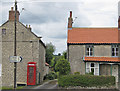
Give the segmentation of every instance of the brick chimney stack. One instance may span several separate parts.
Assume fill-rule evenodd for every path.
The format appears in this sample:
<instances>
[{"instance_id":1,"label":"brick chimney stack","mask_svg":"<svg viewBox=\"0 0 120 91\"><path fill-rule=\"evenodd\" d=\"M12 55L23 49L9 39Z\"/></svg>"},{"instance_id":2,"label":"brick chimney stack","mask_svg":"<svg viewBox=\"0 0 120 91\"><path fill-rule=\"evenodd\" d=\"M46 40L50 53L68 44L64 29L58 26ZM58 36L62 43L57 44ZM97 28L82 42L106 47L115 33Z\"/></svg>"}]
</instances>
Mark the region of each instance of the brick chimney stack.
<instances>
[{"instance_id":1,"label":"brick chimney stack","mask_svg":"<svg viewBox=\"0 0 120 91\"><path fill-rule=\"evenodd\" d=\"M9 21L14 21L15 19L15 11L13 7L11 7L11 10L9 12ZM20 15L19 11L17 11L16 16L16 20L19 21L19 15Z\"/></svg>"},{"instance_id":2,"label":"brick chimney stack","mask_svg":"<svg viewBox=\"0 0 120 91\"><path fill-rule=\"evenodd\" d=\"M73 19L72 16L72 11L70 11L70 17L68 19L68 28L72 28Z\"/></svg>"},{"instance_id":3,"label":"brick chimney stack","mask_svg":"<svg viewBox=\"0 0 120 91\"><path fill-rule=\"evenodd\" d=\"M120 29L120 17L119 15L118 24L118 29Z\"/></svg>"}]
</instances>

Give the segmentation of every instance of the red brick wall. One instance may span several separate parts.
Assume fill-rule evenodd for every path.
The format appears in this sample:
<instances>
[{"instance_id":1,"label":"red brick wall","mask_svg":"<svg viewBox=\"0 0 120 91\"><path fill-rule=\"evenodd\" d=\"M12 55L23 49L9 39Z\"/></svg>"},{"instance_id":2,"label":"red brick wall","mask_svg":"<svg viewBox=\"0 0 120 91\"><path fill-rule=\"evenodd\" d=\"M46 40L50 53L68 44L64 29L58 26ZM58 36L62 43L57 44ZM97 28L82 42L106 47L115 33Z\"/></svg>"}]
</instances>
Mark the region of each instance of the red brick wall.
<instances>
[{"instance_id":1,"label":"red brick wall","mask_svg":"<svg viewBox=\"0 0 120 91\"><path fill-rule=\"evenodd\" d=\"M15 11L9 11L9 19L10 21L14 21L15 19ZM16 16L16 20L19 21L19 11L17 11Z\"/></svg>"}]
</instances>

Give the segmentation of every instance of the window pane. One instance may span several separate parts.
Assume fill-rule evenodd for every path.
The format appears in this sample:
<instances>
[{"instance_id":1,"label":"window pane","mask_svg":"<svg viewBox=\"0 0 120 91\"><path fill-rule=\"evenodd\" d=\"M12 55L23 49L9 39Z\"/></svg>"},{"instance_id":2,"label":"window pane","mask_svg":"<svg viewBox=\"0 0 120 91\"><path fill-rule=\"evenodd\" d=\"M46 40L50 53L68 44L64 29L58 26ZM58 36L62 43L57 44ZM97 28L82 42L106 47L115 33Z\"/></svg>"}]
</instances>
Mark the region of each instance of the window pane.
<instances>
[{"instance_id":1,"label":"window pane","mask_svg":"<svg viewBox=\"0 0 120 91\"><path fill-rule=\"evenodd\" d=\"M89 48L87 48L87 51L89 51Z\"/></svg>"},{"instance_id":2,"label":"window pane","mask_svg":"<svg viewBox=\"0 0 120 91\"><path fill-rule=\"evenodd\" d=\"M90 56L94 55L92 54L94 53L90 52Z\"/></svg>"},{"instance_id":3,"label":"window pane","mask_svg":"<svg viewBox=\"0 0 120 91\"><path fill-rule=\"evenodd\" d=\"M86 52L86 55L89 56L89 52Z\"/></svg>"},{"instance_id":4,"label":"window pane","mask_svg":"<svg viewBox=\"0 0 120 91\"><path fill-rule=\"evenodd\" d=\"M91 63L91 67L94 67L94 63Z\"/></svg>"},{"instance_id":5,"label":"window pane","mask_svg":"<svg viewBox=\"0 0 120 91\"><path fill-rule=\"evenodd\" d=\"M90 51L93 51L92 47L91 49L90 47Z\"/></svg>"},{"instance_id":6,"label":"window pane","mask_svg":"<svg viewBox=\"0 0 120 91\"><path fill-rule=\"evenodd\" d=\"M115 53L113 51L112 56L115 56Z\"/></svg>"},{"instance_id":7,"label":"window pane","mask_svg":"<svg viewBox=\"0 0 120 91\"><path fill-rule=\"evenodd\" d=\"M116 48L116 51L118 51L118 48Z\"/></svg>"},{"instance_id":8,"label":"window pane","mask_svg":"<svg viewBox=\"0 0 120 91\"><path fill-rule=\"evenodd\" d=\"M114 52L114 48L112 48L112 52Z\"/></svg>"},{"instance_id":9,"label":"window pane","mask_svg":"<svg viewBox=\"0 0 120 91\"><path fill-rule=\"evenodd\" d=\"M118 56L118 53L116 53L116 56Z\"/></svg>"}]
</instances>

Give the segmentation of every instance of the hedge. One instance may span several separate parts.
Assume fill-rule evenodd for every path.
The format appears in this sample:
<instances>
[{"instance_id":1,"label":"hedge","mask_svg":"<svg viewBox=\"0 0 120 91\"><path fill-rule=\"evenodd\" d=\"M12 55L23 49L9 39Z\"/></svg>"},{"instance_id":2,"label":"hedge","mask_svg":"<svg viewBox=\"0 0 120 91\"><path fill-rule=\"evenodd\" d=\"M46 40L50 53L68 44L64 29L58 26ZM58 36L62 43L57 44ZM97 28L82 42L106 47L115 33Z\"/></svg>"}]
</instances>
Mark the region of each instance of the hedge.
<instances>
[{"instance_id":1,"label":"hedge","mask_svg":"<svg viewBox=\"0 0 120 91\"><path fill-rule=\"evenodd\" d=\"M111 76L101 76L87 75L65 75L67 76L63 76L59 77L58 82L59 86L62 87L76 86L87 87L93 87L104 86L108 86L115 85L115 77Z\"/></svg>"}]
</instances>

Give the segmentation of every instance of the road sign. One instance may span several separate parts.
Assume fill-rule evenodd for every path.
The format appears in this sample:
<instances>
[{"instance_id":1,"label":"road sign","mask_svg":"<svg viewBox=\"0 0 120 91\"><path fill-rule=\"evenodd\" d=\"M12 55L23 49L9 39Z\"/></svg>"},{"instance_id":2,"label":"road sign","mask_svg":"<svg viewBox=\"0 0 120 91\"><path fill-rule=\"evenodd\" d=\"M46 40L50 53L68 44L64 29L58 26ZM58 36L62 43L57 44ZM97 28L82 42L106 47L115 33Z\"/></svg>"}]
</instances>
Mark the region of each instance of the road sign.
<instances>
[{"instance_id":1,"label":"road sign","mask_svg":"<svg viewBox=\"0 0 120 91\"><path fill-rule=\"evenodd\" d=\"M20 56L10 56L10 62L13 62L11 63L16 62L21 62L22 61L22 57Z\"/></svg>"}]
</instances>

